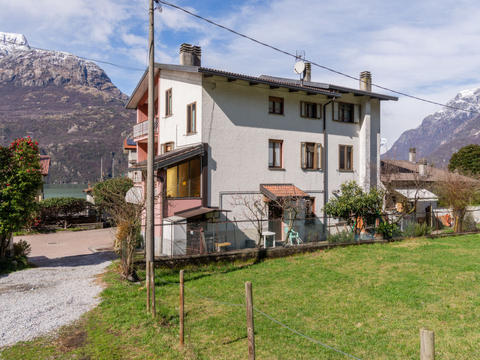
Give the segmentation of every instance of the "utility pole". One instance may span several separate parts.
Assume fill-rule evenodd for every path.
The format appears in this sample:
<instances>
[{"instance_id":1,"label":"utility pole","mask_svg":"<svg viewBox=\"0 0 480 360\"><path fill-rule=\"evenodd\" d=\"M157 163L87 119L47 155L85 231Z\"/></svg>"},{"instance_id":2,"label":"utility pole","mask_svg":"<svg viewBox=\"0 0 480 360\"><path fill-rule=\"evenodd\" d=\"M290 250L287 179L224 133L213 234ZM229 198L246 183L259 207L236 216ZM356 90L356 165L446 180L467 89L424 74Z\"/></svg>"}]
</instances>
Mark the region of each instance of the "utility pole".
<instances>
[{"instance_id":1,"label":"utility pole","mask_svg":"<svg viewBox=\"0 0 480 360\"><path fill-rule=\"evenodd\" d=\"M149 36L148 40L149 50L148 92L148 133L147 162L146 217L146 256L147 284L154 284L154 272L150 270L155 268L150 265L154 260L154 171L153 167L154 163L154 0L149 0ZM155 298L154 294L155 290L154 286L150 287L147 298L154 300ZM152 315L155 316L154 311L155 307L151 302L147 300L150 305L150 309L146 309L152 311Z\"/></svg>"}]
</instances>

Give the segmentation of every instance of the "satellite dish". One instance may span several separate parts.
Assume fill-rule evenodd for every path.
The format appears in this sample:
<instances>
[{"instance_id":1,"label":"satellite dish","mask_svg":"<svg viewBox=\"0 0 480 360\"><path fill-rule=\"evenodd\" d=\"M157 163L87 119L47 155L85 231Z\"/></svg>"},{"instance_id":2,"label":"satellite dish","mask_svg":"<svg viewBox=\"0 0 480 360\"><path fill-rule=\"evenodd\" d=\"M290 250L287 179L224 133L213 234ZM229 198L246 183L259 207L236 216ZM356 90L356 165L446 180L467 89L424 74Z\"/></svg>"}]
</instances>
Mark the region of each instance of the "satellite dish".
<instances>
[{"instance_id":1,"label":"satellite dish","mask_svg":"<svg viewBox=\"0 0 480 360\"><path fill-rule=\"evenodd\" d=\"M295 73L299 74L303 74L303 73L305 69L305 63L302 61L297 61L294 66L294 69Z\"/></svg>"}]
</instances>

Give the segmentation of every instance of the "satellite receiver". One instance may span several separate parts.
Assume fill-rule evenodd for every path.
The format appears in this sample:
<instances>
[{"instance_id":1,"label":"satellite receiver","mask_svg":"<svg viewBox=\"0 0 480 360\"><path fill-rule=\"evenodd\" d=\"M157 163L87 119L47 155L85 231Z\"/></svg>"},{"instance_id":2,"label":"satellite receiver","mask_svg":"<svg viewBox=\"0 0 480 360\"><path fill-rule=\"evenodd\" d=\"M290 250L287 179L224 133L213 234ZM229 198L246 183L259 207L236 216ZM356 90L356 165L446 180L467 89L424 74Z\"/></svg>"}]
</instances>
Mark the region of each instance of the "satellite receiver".
<instances>
[{"instance_id":1,"label":"satellite receiver","mask_svg":"<svg viewBox=\"0 0 480 360\"><path fill-rule=\"evenodd\" d=\"M305 64L303 60L299 60L295 63L294 68L294 72L300 75L304 73L305 69Z\"/></svg>"}]
</instances>

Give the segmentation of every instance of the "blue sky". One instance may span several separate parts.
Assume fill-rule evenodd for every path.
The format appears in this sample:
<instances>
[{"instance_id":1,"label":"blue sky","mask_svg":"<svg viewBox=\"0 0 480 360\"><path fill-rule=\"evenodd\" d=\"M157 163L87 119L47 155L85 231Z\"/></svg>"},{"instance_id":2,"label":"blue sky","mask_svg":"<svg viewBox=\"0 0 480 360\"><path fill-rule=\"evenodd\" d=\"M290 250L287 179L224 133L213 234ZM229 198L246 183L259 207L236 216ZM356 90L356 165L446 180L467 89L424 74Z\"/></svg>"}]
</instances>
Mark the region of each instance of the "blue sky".
<instances>
[{"instance_id":1,"label":"blue sky","mask_svg":"<svg viewBox=\"0 0 480 360\"><path fill-rule=\"evenodd\" d=\"M372 71L374 83L444 103L463 89L480 87L480 46L480 5L475 0L403 0L366 0L362 1L338 0L334 2L305 0L247 1L211 0L170 0L175 3L259 39L292 52L304 50L308 58L325 65L356 76L363 70ZM144 68L147 61L146 41L148 13L148 0L0 0L0 31L25 34L31 45L114 62L129 67ZM178 46L183 42L201 45L203 53L202 64L206 66L256 75L265 74L294 77L292 59L203 23L164 5L163 12L156 12L156 61L178 63ZM389 146L406 129L418 126L424 116L441 108L402 97L398 102L382 103L382 136L387 138ZM100 64L118 87L129 95L142 73ZM314 67L311 72L313 80L358 87L356 82Z\"/></svg>"}]
</instances>

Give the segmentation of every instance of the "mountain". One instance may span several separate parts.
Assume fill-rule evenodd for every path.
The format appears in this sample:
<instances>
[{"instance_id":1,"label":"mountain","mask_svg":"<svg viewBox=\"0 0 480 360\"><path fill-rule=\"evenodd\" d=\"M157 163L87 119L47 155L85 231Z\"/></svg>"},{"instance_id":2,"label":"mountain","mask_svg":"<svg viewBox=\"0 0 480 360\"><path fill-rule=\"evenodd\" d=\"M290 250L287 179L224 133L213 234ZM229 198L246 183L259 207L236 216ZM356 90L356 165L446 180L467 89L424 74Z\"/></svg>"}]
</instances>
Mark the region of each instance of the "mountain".
<instances>
[{"instance_id":1,"label":"mountain","mask_svg":"<svg viewBox=\"0 0 480 360\"><path fill-rule=\"evenodd\" d=\"M53 183L92 182L98 180L100 173L100 158L103 157L104 172L111 172L112 152L115 152L115 173L119 174L126 169L126 159L122 149L123 139L131 130L136 118L135 112L126 110L124 106L127 97L111 81L104 71L94 63L65 52L31 49L24 35L0 33L0 145L6 145L15 138L29 135L38 141L42 152L51 156L50 174L47 181Z\"/></svg>"},{"instance_id":2,"label":"mountain","mask_svg":"<svg viewBox=\"0 0 480 360\"><path fill-rule=\"evenodd\" d=\"M445 108L424 118L420 126L416 128L404 132L394 144L389 151L384 154L382 158L387 158L404 160L408 159L408 152L410 147L415 147L417 152L417 159L425 158L431 163L438 167L446 167L452 154L457 151L462 147L469 144L480 144L480 87L479 89L465 90L460 92L451 100L446 104L456 109L449 108Z\"/></svg>"}]
</instances>

